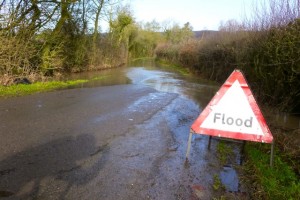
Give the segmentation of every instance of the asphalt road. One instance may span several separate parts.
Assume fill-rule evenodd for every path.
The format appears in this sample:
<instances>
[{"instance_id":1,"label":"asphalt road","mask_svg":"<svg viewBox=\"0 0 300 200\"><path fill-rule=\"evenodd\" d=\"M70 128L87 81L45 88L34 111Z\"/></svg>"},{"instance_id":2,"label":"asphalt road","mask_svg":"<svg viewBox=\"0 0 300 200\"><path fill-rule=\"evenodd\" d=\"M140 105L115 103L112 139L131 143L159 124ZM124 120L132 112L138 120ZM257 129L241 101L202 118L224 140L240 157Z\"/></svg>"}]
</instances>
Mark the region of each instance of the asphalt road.
<instances>
[{"instance_id":1,"label":"asphalt road","mask_svg":"<svg viewBox=\"0 0 300 200\"><path fill-rule=\"evenodd\" d=\"M175 92L165 91L160 91L144 84L137 84L142 80L137 79L131 84L118 84L111 86L69 89L6 99L0 99L0 199L106 199L110 200L125 199L210 199L216 196L216 192L213 187L214 183L214 175L220 173L220 169L214 148L218 141L213 141L211 151L207 150L208 137L200 135L193 138L193 144L189 163L185 164L185 154L190 126L199 114L199 105L192 100ZM131 71L131 76L140 77L135 71ZM146 81L148 74L144 73L142 79Z\"/></svg>"}]
</instances>

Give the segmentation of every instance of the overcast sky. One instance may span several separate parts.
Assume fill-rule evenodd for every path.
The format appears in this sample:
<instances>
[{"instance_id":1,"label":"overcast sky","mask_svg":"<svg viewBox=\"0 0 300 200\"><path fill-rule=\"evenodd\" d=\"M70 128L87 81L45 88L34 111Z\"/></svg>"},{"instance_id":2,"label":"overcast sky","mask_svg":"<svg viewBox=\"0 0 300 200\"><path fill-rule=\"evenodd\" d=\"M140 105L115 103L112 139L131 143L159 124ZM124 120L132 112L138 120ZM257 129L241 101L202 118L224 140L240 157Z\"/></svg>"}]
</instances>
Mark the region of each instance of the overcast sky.
<instances>
[{"instance_id":1,"label":"overcast sky","mask_svg":"<svg viewBox=\"0 0 300 200\"><path fill-rule=\"evenodd\" d=\"M137 22L143 21L144 22L149 22L155 20L160 23L166 21L173 21L177 23L181 26L186 22L190 22L194 30L218 30L221 21L228 21L226 20L234 19L241 22L243 18L248 12L247 16L252 10L253 4L258 0L127 0L124 2L129 2L133 11L133 14Z\"/></svg>"}]
</instances>

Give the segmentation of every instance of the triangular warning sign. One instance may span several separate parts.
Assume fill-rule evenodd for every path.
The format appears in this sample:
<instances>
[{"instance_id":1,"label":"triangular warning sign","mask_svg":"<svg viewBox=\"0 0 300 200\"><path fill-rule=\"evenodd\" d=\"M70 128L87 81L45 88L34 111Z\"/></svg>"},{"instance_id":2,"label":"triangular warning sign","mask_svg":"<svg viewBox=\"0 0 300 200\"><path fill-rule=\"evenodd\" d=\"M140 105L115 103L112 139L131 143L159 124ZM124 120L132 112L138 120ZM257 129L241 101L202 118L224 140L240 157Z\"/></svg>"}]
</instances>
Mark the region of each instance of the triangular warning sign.
<instances>
[{"instance_id":1,"label":"triangular warning sign","mask_svg":"<svg viewBox=\"0 0 300 200\"><path fill-rule=\"evenodd\" d=\"M228 138L253 141L257 142L272 143L273 137L260 110L248 85L243 75L239 70L235 70L225 82L207 106L193 124L191 128L195 133Z\"/></svg>"}]
</instances>

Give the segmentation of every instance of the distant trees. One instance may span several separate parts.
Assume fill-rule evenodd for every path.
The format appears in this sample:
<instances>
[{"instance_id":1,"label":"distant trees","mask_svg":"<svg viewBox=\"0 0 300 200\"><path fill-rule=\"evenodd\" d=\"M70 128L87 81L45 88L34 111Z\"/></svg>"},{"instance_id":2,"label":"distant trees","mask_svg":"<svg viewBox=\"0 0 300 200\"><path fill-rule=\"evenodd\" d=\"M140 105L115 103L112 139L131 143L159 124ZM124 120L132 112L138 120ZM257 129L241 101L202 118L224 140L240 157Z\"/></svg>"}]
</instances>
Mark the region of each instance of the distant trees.
<instances>
[{"instance_id":1,"label":"distant trees","mask_svg":"<svg viewBox=\"0 0 300 200\"><path fill-rule=\"evenodd\" d=\"M130 54L130 58L149 57L153 57L154 55L154 51L159 42L161 42L163 39L162 35L160 31L160 24L154 20L151 22L147 22L144 24L138 24L135 29L135 37L131 39L131 44L129 48Z\"/></svg>"},{"instance_id":2,"label":"distant trees","mask_svg":"<svg viewBox=\"0 0 300 200\"><path fill-rule=\"evenodd\" d=\"M225 22L222 21L220 22L219 31L228 32L232 32L239 31L243 30L243 25L237 21L233 19L232 19L230 20L229 20Z\"/></svg>"},{"instance_id":3,"label":"distant trees","mask_svg":"<svg viewBox=\"0 0 300 200\"><path fill-rule=\"evenodd\" d=\"M185 23L183 27L181 27L177 24L175 24L171 27L164 27L164 35L167 41L173 44L178 44L186 41L194 36L193 29L193 28L188 21L187 23Z\"/></svg>"},{"instance_id":4,"label":"distant trees","mask_svg":"<svg viewBox=\"0 0 300 200\"><path fill-rule=\"evenodd\" d=\"M177 24L172 24L169 22L165 22L162 26L162 30L163 30L162 34L164 40L158 44L156 50L155 48L155 53L157 57L165 59L169 61L174 62L178 61L180 50L184 45L185 44L191 44L191 41L194 41L194 34L193 29L189 22L185 23L182 28ZM189 48L188 51L190 50Z\"/></svg>"}]
</instances>

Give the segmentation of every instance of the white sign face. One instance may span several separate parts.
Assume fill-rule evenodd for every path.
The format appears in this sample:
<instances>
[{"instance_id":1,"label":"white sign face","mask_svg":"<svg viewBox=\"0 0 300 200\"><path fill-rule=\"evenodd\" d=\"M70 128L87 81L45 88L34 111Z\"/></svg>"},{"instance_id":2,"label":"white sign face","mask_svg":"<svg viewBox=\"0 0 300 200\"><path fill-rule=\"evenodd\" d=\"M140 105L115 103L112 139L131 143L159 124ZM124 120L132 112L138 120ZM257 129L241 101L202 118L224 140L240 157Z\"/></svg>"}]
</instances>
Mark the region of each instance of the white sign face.
<instances>
[{"instance_id":1,"label":"white sign face","mask_svg":"<svg viewBox=\"0 0 300 200\"><path fill-rule=\"evenodd\" d=\"M216 105L210 107L211 111L203 122L200 127L203 128L234 132L238 132L246 134L264 135L263 131L250 105L249 101L240 84L238 80L236 80Z\"/></svg>"}]
</instances>

